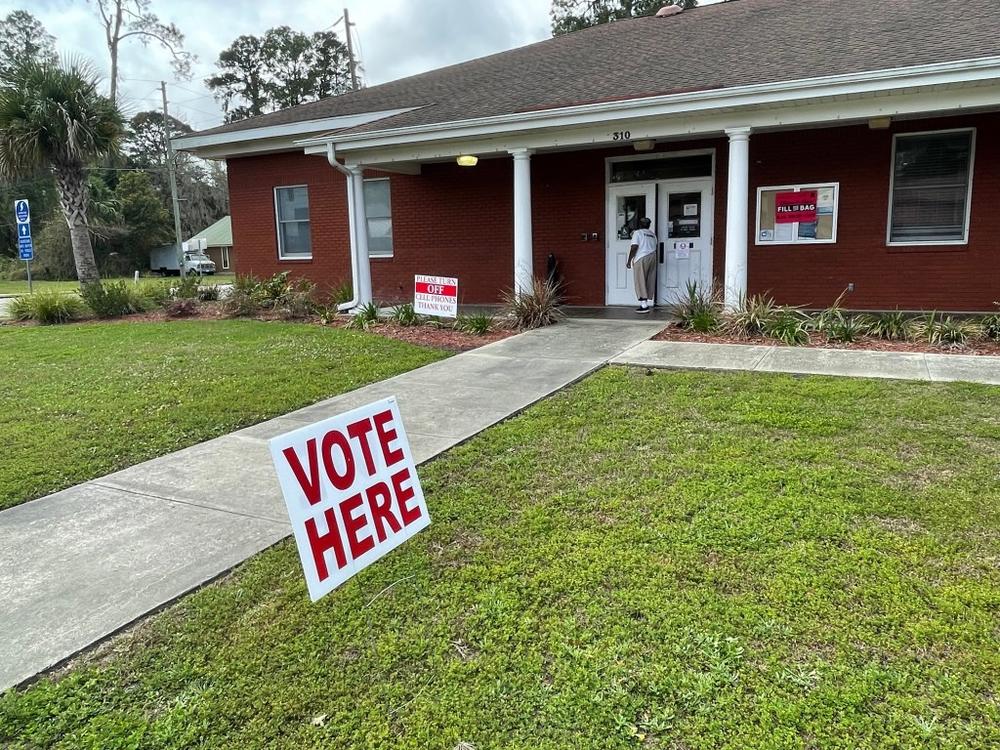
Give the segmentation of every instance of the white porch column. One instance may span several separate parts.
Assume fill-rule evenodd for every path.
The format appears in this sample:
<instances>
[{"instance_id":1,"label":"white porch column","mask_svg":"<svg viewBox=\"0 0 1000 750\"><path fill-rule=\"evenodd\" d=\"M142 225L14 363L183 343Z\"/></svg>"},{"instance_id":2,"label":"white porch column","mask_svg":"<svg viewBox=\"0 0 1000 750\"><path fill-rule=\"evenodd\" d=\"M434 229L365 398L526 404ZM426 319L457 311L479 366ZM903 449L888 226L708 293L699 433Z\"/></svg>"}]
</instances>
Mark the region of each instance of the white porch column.
<instances>
[{"instance_id":1,"label":"white porch column","mask_svg":"<svg viewBox=\"0 0 1000 750\"><path fill-rule=\"evenodd\" d=\"M369 304L373 299L370 261L369 256L368 231L366 205L364 194L363 167L358 166L350 166L352 176L354 197L353 204L353 211L350 217L351 226L350 231L355 240L356 245L358 277L357 281L358 295L358 306Z\"/></svg>"},{"instance_id":2,"label":"white porch column","mask_svg":"<svg viewBox=\"0 0 1000 750\"><path fill-rule=\"evenodd\" d=\"M514 290L518 296L532 293L533 282L532 210L530 162L531 151L527 149L518 149L510 151L514 161L514 178L513 193L514 215Z\"/></svg>"},{"instance_id":3,"label":"white porch column","mask_svg":"<svg viewBox=\"0 0 1000 750\"><path fill-rule=\"evenodd\" d=\"M747 293L749 188L749 145L750 127L726 129L729 140L729 151L725 264L725 305L727 309L734 309Z\"/></svg>"}]
</instances>

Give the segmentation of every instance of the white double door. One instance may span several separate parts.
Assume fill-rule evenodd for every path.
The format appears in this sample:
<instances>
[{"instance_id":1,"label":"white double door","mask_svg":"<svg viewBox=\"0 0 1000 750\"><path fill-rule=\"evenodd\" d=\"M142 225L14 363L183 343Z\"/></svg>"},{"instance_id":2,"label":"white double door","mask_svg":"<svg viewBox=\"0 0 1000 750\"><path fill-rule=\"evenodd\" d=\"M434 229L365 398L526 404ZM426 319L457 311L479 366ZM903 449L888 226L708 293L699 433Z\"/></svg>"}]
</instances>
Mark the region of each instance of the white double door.
<instances>
[{"instance_id":1,"label":"white double door","mask_svg":"<svg viewBox=\"0 0 1000 750\"><path fill-rule=\"evenodd\" d=\"M608 188L606 274L606 305L634 305L637 300L634 289L633 272L625 267L631 244L631 236L644 216L650 218L658 239L657 258L657 304L670 304L685 295L687 284L693 282L706 289L712 285L712 240L714 232L713 185L710 179L699 178L656 182L613 185Z\"/></svg>"}]
</instances>

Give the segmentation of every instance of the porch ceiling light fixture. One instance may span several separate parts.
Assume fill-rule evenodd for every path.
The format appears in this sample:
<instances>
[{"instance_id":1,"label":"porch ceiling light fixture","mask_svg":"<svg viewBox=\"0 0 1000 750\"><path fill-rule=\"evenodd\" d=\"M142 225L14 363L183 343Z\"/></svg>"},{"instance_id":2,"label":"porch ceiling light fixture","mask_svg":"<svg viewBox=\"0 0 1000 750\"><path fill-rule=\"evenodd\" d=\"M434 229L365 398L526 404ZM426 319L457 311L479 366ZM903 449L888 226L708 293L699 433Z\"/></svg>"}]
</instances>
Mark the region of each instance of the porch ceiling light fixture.
<instances>
[{"instance_id":1,"label":"porch ceiling light fixture","mask_svg":"<svg viewBox=\"0 0 1000 750\"><path fill-rule=\"evenodd\" d=\"M474 155L459 155L456 160L458 165L464 167L475 167L478 163L478 157Z\"/></svg>"},{"instance_id":2,"label":"porch ceiling light fixture","mask_svg":"<svg viewBox=\"0 0 1000 750\"><path fill-rule=\"evenodd\" d=\"M892 117L876 117L878 118L873 118L868 121L869 128L873 130L882 130L889 129L892 123Z\"/></svg>"},{"instance_id":3,"label":"porch ceiling light fixture","mask_svg":"<svg viewBox=\"0 0 1000 750\"><path fill-rule=\"evenodd\" d=\"M644 152L653 151L656 145L655 140L649 139L643 140L634 141L633 144L634 150L638 152Z\"/></svg>"}]
</instances>

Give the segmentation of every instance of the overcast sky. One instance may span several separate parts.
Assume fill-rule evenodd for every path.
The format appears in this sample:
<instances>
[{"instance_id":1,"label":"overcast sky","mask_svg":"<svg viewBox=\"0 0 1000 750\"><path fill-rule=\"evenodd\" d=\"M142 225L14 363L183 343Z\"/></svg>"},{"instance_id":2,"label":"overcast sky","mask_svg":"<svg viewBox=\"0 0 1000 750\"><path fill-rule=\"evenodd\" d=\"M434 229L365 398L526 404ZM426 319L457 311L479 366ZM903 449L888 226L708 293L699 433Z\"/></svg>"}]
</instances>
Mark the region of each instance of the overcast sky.
<instances>
[{"instance_id":1,"label":"overcast sky","mask_svg":"<svg viewBox=\"0 0 1000 750\"><path fill-rule=\"evenodd\" d=\"M346 6L356 27L366 83L375 84L545 39L550 35L549 0L334 0L330 3L319 0L152 0L152 7L163 20L174 22L186 36L186 48L197 55L192 81L173 81L167 54L155 45L144 47L132 39L125 42L121 52L122 104L128 113L160 107L158 80L168 81L172 112L199 130L222 122L221 109L201 82L213 72L218 53L240 34L259 34L273 26L286 24L307 33L332 27ZM20 7L34 14L56 38L59 53L88 57L107 73L108 63L102 28L92 5L85 0L0 0L2 15ZM343 39L343 24L336 28Z\"/></svg>"}]
</instances>

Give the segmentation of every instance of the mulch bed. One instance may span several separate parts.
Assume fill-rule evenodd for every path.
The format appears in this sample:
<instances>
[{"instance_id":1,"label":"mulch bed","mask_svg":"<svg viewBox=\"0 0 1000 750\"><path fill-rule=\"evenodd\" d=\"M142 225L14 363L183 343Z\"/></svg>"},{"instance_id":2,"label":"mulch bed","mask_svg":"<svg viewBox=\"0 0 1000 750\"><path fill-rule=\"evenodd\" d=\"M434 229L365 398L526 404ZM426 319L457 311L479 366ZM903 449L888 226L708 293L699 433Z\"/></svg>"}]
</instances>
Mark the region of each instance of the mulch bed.
<instances>
[{"instance_id":1,"label":"mulch bed","mask_svg":"<svg viewBox=\"0 0 1000 750\"><path fill-rule=\"evenodd\" d=\"M442 328L432 325L404 326L389 322L382 322L368 328L368 332L409 343L456 352L468 351L513 336L517 331L500 328L496 328L483 335L465 333L449 328ZM349 319L341 317L329 324L343 327L347 326Z\"/></svg>"},{"instance_id":2,"label":"mulch bed","mask_svg":"<svg viewBox=\"0 0 1000 750\"><path fill-rule=\"evenodd\" d=\"M863 337L854 343L829 342L822 334L810 334L810 342L801 346L807 348L816 348L892 352L952 354L1000 356L1000 343L992 342L975 342L965 346L947 347L929 345L916 342L892 341L868 337ZM780 341L764 338L742 339L722 334L703 334L671 325L652 338L653 340L701 343L778 346L789 346Z\"/></svg>"}]
</instances>

